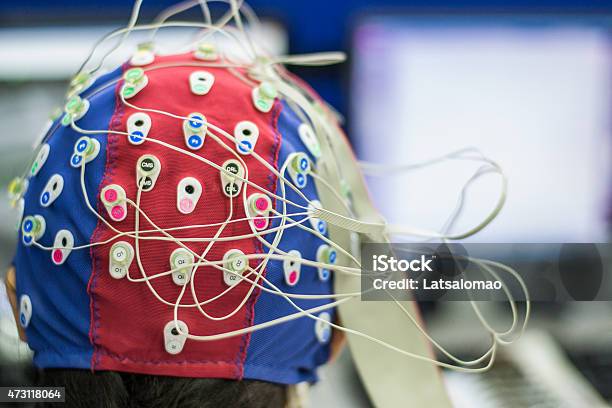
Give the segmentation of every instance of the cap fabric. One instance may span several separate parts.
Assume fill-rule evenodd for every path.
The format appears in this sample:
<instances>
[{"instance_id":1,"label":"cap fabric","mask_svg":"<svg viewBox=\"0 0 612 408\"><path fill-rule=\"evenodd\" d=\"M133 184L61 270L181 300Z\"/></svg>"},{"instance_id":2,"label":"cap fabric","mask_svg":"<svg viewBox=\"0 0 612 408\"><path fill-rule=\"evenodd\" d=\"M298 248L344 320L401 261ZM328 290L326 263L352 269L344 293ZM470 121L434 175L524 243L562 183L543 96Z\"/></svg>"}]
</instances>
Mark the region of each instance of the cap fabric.
<instances>
[{"instance_id":1,"label":"cap fabric","mask_svg":"<svg viewBox=\"0 0 612 408\"><path fill-rule=\"evenodd\" d=\"M88 208L81 186L81 169L69 165L76 141L84 135L56 121L43 142L50 146L49 156L37 175L31 177L25 197L24 216L41 215L47 224L39 243L51 248L58 230L67 229L74 235L74 247L96 243L101 244L71 251L63 265L53 264L51 251L23 244L21 231L14 262L16 270L18 299L27 294L31 302L31 317L25 329L29 345L34 351L34 365L43 368L73 368L120 371L157 375L235 379L248 378L287 384L316 380L316 368L329 359L329 343L317 340L314 320L306 317L223 340L199 341L188 339L179 355L168 354L164 345L164 326L173 319L173 307L156 300L146 283L114 278L109 273L109 253L116 234ZM153 190L141 193L140 208L161 228L225 222L229 214L230 200L223 192L219 170L186 155L149 141L133 146L125 135L107 133L90 135L100 143L100 154L85 167L84 184L89 202L103 218L120 231L134 231L136 211L129 203L124 221L112 221L99 197L102 189L112 183L122 186L130 200L137 201L136 166L140 156L150 153L158 158L162 168ZM191 53L171 56L156 56L155 62L144 68L149 83L128 102L142 108L155 109L183 116L199 111L211 123L232 134L237 123L248 119L260 129L254 151L278 171L291 153L306 152L314 164L316 160L299 138L300 117L286 104L277 99L268 114L255 109L252 99L252 87L224 68L189 66L196 61ZM297 312L283 297L256 288L231 319L210 320L193 307L179 309L179 319L186 323L192 335L211 335L245 328ZM131 66L127 65L102 77L80 95L91 103L87 113L75 123L82 129L126 131L128 117L139 111L124 104L119 96L123 84L122 75ZM289 287L285 280L282 260L270 260L263 275L285 293L331 294L333 278L321 281L316 268L302 265L298 284ZM170 255L179 246L171 241L139 240L140 258L147 276L170 270ZM148 111L152 124L147 136L187 150L183 133L183 120ZM307 231L294 227L284 230L278 248L284 251L298 250L303 258L314 260L323 241ZM209 266L199 266L194 284L199 301L207 300L226 290L222 271ZM214 242L205 259L220 261L228 250L241 249L245 254L266 253L270 250L255 238ZM218 299L202 306L211 316L224 316L238 307L251 286L245 280ZM250 154L240 156L247 163L249 180L277 195L282 195L278 177ZM192 214L182 214L177 207L177 186L184 177L194 177L202 184L202 194ZM207 136L202 149L190 151L219 165L235 157L212 138ZM181 290L169 275L149 281L153 288L166 300L174 304ZM202 69L214 75L214 84L206 95L197 95L190 90L190 73ZM61 195L47 207L42 206L39 199L51 175L62 175L64 184ZM179 238L194 238L214 236L219 226L170 231ZM220 236L237 236L253 233L247 221L228 223ZM242 194L233 200L233 219L246 218ZM310 200L319 199L313 179L309 176L302 193ZM292 299L303 308L316 307L332 300ZM287 199L304 206L308 205L292 188L285 188ZM197 253L202 253L208 242L184 242ZM129 269L131 278L143 278L135 259ZM154 229L141 215L139 230ZM194 303L188 287L181 303ZM276 211L283 212L282 201L271 198ZM236 151L235 142L220 136L227 146ZM287 214L305 211L289 204ZM258 191L255 187L243 185L249 195ZM135 245L135 239L123 236L119 239ZM262 259L252 259L249 266L255 268ZM270 228L280 225L280 219L272 220ZM271 243L276 233L263 235ZM300 221L303 215L290 217Z\"/></svg>"}]
</instances>

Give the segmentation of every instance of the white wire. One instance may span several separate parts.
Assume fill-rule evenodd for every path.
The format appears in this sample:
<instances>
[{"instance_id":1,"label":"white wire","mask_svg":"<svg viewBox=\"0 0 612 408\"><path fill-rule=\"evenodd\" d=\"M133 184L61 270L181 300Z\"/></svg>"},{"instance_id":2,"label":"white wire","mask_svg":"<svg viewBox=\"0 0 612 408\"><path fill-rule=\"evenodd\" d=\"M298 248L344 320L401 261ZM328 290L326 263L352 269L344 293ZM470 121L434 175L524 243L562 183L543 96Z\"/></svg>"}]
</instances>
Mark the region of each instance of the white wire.
<instances>
[{"instance_id":1,"label":"white wire","mask_svg":"<svg viewBox=\"0 0 612 408\"><path fill-rule=\"evenodd\" d=\"M312 175L322 187L329 188L352 216L348 217L319 207L310 212L307 206L295 203L285 198L287 185L308 205L311 201L284 176L288 162L277 170L255 152L251 155L277 177L281 190L280 196L248 180L248 168L242 159L221 137L235 143L235 138L220 127L207 122L209 136L241 162L245 170L245 176L236 178L244 183L241 199L247 216L233 220L233 197L229 198L229 214L225 222L167 228L159 228L140 207L142 185L138 186L136 201L126 200L135 210L135 231L120 231L96 211L89 201L85 183L86 162L81 165L81 188L87 208L116 235L103 241L76 246L72 249L82 249L98 245L105 245L122 236L135 239L137 265L142 277L133 279L128 273L127 280L136 283L145 282L152 294L161 302L173 307L175 328L188 339L203 341L217 340L244 334L306 316L316 321L321 321L338 330L361 337L404 355L444 367L462 371L478 372L488 369L493 363L498 344L507 344L512 341L502 338L508 335L520 336L526 327L530 311L527 288L519 275L509 267L492 261L471 259L476 265L502 283L512 311L512 325L506 331L498 332L487 322L477 304L471 301L474 312L493 339L491 347L479 358L469 361L456 358L430 337L407 309L399 301L394 301L417 328L433 345L458 364L469 366L479 364L489 357L485 367L467 368L444 363L403 350L370 335L323 320L315 314L356 298L362 293L336 294L287 294L264 277L263 271L270 260L295 260L307 266L323 267L358 277L364 274L360 269L305 259L297 259L277 247L286 229L297 227L309 232L338 250L360 267L359 261L349 252L317 231L303 225L313 217L326 221L345 229L367 233L385 231L402 234L413 234L414 229L377 223L367 223L355 218L345 201L326 180L313 171ZM222 298L239 285L231 286L219 294L202 301L198 301L195 280L200 266L210 266L221 271L236 274L223 266L223 261L209 260L205 258L215 243L253 237L269 250L264 254L245 254L247 259L262 259L256 268L248 268L248 274L237 276L250 287L235 309L222 316L212 316L204 310L203 306ZM241 17L242 1L229 0L230 12L215 25L212 21L207 1L201 0L182 3L164 12L155 24L136 26L141 0L137 0L127 27L109 34L99 41L97 45L124 33L118 44L102 57L100 62L90 73L97 71L103 64L105 58L121 46L130 32L138 30L153 30L153 36L160 27L197 27L205 29L205 33L219 33L237 41L254 59L247 64L254 63L259 53L245 29ZM259 324L231 331L202 336L182 332L178 324L180 308L194 307L209 320L226 320L242 308L256 288L283 297L297 312ZM188 285L183 285L175 302L165 301L155 290L150 281L176 272L184 267L147 276L140 254L140 240L164 240L173 242L195 255L189 284L194 304L180 303ZM304 116L313 126L318 138L332 134L330 127L313 108L311 101L315 99L292 81L280 64L318 65L338 62L344 58L343 54L321 53L316 55L264 58L281 77L267 78L279 87L281 96L297 106L296 113ZM247 186L252 187L282 203L282 212L273 211L268 219L280 219L280 226L257 232L251 225L252 234L227 237L220 236L226 226L233 222L245 221L251 226L247 203ZM404 171L436 163L446 158L472 160L484 160L490 167L490 171L498 172L502 177L502 192L495 208L484 221L466 233L453 235L424 233L444 240L464 238L481 230L497 216L505 201L507 181L500 167L494 162L481 156L466 156L465 153L474 153L474 149L465 149L427 162L408 166L396 166L395 171ZM504 282L492 268L497 268L513 276L519 283L527 299L525 316L519 332L515 333L518 323L516 305ZM206 23L164 22L181 8L194 3L202 7ZM216 226L217 232L210 238L177 238L169 232ZM159 140L149 138L145 140L193 158L229 175L223 168L189 151ZM338 299L329 303L308 309L299 306L291 299ZM159 113L183 121L188 118L159 110L138 107L121 98L122 103L136 110ZM81 134L128 134L118 131L81 129L72 120L71 127ZM362 169L371 174L378 174L391 168L361 162ZM252 82L233 68L241 65L230 62L219 63L247 83ZM188 247L185 242L208 242L204 250L200 255ZM237 31L246 39L246 45L241 43L240 37L230 34L234 29L226 25L233 18ZM98 88L90 94L90 98L118 81L114 80ZM140 230L141 215L154 229ZM464 189L458 207L449 220L450 225L461 209ZM179 65L161 64L144 70L161 69ZM294 206L299 210L288 215L287 204ZM270 243L261 236L271 233L275 234ZM95 53L95 47L83 64L84 68ZM34 242L35 246L47 250L56 249ZM305 215L301 220L294 221L291 216Z\"/></svg>"},{"instance_id":2,"label":"white wire","mask_svg":"<svg viewBox=\"0 0 612 408\"><path fill-rule=\"evenodd\" d=\"M494 354L494 345L481 357L473 361L469 362L457 359L445 350L437 343L433 339L429 338L422 328L415 322L419 328L437 348L441 349L444 353L452 359L460 363L465 365L472 364L476 364L480 362L485 358L490 355ZM218 334L211 338L210 336L195 336L191 335L187 337L189 338L202 340L209 339L217 339ZM239 335L235 332L230 332L223 334L230 337L233 335ZM286 321L286 317L278 320L276 324L279 324ZM300 313L293 315L295 319L302 315ZM178 301L175 305L175 310L179 309L178 308ZM407 316L411 317L409 312L405 311ZM237 332L242 334L242 331ZM177 328L178 331L181 328ZM175 313L178 314L178 311ZM305 314L308 315L308 313Z\"/></svg>"}]
</instances>

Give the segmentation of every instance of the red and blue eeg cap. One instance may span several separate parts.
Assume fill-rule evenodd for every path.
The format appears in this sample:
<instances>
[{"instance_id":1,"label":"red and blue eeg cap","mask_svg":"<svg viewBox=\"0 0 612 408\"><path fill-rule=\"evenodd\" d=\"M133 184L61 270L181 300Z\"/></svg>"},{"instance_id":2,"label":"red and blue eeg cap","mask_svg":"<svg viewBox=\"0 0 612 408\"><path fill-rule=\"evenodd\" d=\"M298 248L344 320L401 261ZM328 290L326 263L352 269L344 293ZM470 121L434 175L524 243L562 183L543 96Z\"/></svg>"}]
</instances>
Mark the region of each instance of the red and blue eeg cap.
<instances>
[{"instance_id":1,"label":"red and blue eeg cap","mask_svg":"<svg viewBox=\"0 0 612 408\"><path fill-rule=\"evenodd\" d=\"M200 66L192 53L171 56L155 56L155 62L136 70L129 64L98 79L68 103L64 117L54 121L28 174L28 187L23 196L23 216L15 260L20 316L37 367L109 370L157 375L262 380L286 384L316 380L316 368L328 361L331 330L307 316L219 340L203 341L175 338L174 304L185 287L181 305L195 305L194 292L206 316L196 307L179 307L177 317L192 335L206 336L246 329L296 312L296 308L276 293L266 291L210 265L199 266L189 279L190 268L179 268L189 255L181 251L178 243L165 237L156 227L173 235L191 250L211 261L222 261L234 254L267 254L271 249L264 243L309 260L318 260L325 249L332 264L336 255L309 227L327 236L325 221L303 219L307 201L291 188L285 188L286 206L287 222L298 222L307 228L280 228L281 217L271 218L274 209L282 214L281 181L272 169L280 170L287 160L308 158L290 163L285 174L309 201L318 200L315 184L306 167L316 162L315 151L303 143L301 116L261 84L245 81L224 67ZM333 278L330 271L280 259L270 259L260 271L267 281L286 293L331 295ZM219 169L197 159L195 155L236 172L247 170L250 183L232 184ZM207 122L238 136L236 141L208 135L200 127ZM305 310L328 303L332 299L291 299ZM331 308L317 314L333 322L336 312ZM128 201L136 202L141 182L140 213ZM249 267L256 268L264 259L248 258ZM236 169L236 155L245 162L247 169ZM268 166L255 159L252 151L264 159ZM216 235L231 213L232 220ZM160 112L193 119L186 121ZM77 129L105 131L90 134ZM255 184L273 194L264 194ZM264 242L253 235L258 230ZM264 289L272 286L259 280ZM247 206L242 198L246 188Z\"/></svg>"}]
</instances>

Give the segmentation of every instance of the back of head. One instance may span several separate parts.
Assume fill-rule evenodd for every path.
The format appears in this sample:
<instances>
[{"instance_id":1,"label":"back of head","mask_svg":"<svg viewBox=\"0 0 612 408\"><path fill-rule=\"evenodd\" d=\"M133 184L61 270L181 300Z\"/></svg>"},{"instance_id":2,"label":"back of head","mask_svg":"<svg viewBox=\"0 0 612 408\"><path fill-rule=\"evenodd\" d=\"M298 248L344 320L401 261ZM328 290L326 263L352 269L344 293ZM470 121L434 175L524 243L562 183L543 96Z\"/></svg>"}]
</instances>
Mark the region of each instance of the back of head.
<instances>
[{"instance_id":1,"label":"back of head","mask_svg":"<svg viewBox=\"0 0 612 408\"><path fill-rule=\"evenodd\" d=\"M329 360L331 329L327 323L334 319L331 269L337 255L329 243L326 223L312 216L313 209L320 206L312 174L319 152L311 124L300 109L277 97L280 71L265 81L261 72L270 72L269 62L237 63L212 43L202 40L187 53L160 55L147 42L121 67L103 76L84 70L72 81L63 114L52 123L14 201L23 208L20 238L14 262L20 323L34 354L35 366L45 369L41 381L50 384L73 383L73 389L87 401L112 394L144 406L173 406L177 394L185 398L181 406L200 406L204 395L210 406L284 405L284 385L316 381L316 368ZM305 309L311 309L318 320L303 318Z\"/></svg>"}]
</instances>

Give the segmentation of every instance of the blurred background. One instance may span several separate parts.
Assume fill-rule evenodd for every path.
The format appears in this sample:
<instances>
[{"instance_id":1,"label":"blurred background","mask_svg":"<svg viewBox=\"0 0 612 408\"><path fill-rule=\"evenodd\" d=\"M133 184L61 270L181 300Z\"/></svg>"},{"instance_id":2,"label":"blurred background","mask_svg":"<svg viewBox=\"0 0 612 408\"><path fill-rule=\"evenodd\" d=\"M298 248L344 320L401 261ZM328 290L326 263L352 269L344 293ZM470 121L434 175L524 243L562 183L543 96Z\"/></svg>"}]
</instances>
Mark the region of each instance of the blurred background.
<instances>
[{"instance_id":1,"label":"blurred background","mask_svg":"<svg viewBox=\"0 0 612 408\"><path fill-rule=\"evenodd\" d=\"M253 0L248 2L264 22L264 28L256 34L272 53L280 54L343 50L350 56L347 63L335 67L291 69L310 83L344 118L344 125L360 159L390 164L417 162L472 145L500 163L509 177L508 201L501 215L471 242L556 242L609 243L612 212L612 5L609 1L583 0L512 1L490 0L415 0L293 1ZM0 186L22 173L49 115L62 104L66 85L100 36L127 23L132 2L113 0L80 2L68 0L3 1L0 9ZM487 374L475 375L443 372L456 407L518 407L601 406L612 401L612 304L605 302L539 303L533 304L533 320L524 339L501 352L498 363ZM475 168L472 163L450 162L369 181L375 202L390 222L438 231L452 212L458 195ZM452 351L469 359L486 351L488 338L468 306L458 302L422 305L430 333ZM347 352L339 361L321 371L323 381L313 388L312 406L370 407ZM17 341L9 306L0 284L0 385L26 384L32 377L27 347ZM474 227L494 206L499 190L499 179L490 175L472 186L454 232ZM17 215L4 198L0 203L0 262L7 267L15 247ZM145 0L140 21L149 21L174 1ZM488 311L501 327L508 323L508 309L494 304ZM192 33L168 29L162 37L169 45ZM605 260L602 287L612 288L609 260ZM184 13L180 20L199 18L196 10ZM118 53L111 62L119 63L128 56ZM530 268L546 267L531 259Z\"/></svg>"}]
</instances>

